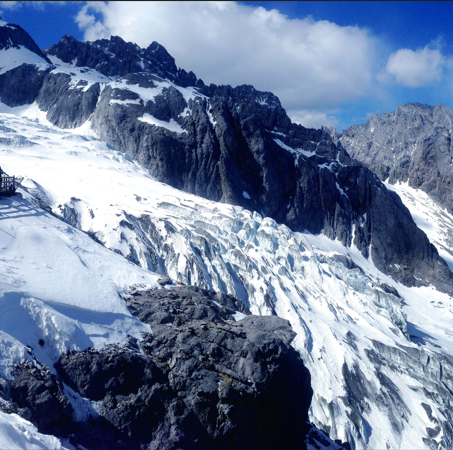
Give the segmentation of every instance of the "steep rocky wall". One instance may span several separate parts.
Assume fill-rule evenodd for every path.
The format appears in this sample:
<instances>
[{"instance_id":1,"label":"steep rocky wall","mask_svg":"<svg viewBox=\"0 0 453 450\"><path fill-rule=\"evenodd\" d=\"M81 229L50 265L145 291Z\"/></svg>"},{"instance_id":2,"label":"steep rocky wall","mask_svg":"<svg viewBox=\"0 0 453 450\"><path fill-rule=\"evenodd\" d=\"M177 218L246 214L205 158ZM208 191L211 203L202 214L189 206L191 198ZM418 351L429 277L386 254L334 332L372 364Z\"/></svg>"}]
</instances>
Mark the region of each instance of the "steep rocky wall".
<instances>
[{"instance_id":1,"label":"steep rocky wall","mask_svg":"<svg viewBox=\"0 0 453 450\"><path fill-rule=\"evenodd\" d=\"M237 88L221 87L214 89L210 99L201 95L186 102L180 93L167 91L156 100L142 104L126 104L132 93L126 89L104 89L92 120L93 127L101 137L119 150L127 152L159 180L178 188L214 200L239 205L271 217L297 231L307 230L315 234L322 233L347 245L354 242L365 256L371 255L377 268L408 285L421 285L428 278L442 289L451 292L452 274L424 234L415 225L408 211L397 196L388 191L375 175L364 166L353 162L341 146L336 146L328 134L320 130L310 130L291 123L276 97L269 93L262 93L249 86L242 86ZM151 110L157 119L178 121L185 133L174 133L137 120ZM180 116L187 107L191 114ZM111 103L112 99L126 103Z\"/></svg>"},{"instance_id":2,"label":"steep rocky wall","mask_svg":"<svg viewBox=\"0 0 453 450\"><path fill-rule=\"evenodd\" d=\"M416 103L410 103L399 107L395 112L376 115L363 125L353 125L337 137L353 158L358 160L365 164L383 180L387 180L391 183L402 182L408 182L411 187L422 190L430 195L436 201L453 211L453 190L452 186L453 168L452 164L453 160L452 138L453 126L453 112L447 107L441 103L433 107Z\"/></svg>"}]
</instances>

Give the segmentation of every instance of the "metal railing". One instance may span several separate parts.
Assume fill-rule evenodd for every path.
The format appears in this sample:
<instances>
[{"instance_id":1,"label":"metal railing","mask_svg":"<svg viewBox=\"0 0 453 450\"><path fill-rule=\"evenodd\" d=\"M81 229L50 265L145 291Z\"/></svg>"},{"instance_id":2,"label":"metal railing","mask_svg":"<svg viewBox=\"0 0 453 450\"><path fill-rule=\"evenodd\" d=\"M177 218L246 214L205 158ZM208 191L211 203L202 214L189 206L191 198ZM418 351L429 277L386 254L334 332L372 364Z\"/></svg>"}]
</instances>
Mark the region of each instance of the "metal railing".
<instances>
[{"instance_id":1,"label":"metal railing","mask_svg":"<svg viewBox=\"0 0 453 450\"><path fill-rule=\"evenodd\" d=\"M7 175L3 172L0 176L0 195L10 195L14 194L17 189L20 185L23 179L24 178L17 178L14 176L9 176Z\"/></svg>"}]
</instances>

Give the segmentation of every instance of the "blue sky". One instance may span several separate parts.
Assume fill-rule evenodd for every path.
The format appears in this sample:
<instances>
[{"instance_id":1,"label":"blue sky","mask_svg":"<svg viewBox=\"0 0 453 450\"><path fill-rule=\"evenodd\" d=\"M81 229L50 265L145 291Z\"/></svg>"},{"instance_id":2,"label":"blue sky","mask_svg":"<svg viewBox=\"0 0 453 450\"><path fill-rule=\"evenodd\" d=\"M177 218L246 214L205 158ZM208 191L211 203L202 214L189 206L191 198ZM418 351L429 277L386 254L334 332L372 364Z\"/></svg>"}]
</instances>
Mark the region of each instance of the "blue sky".
<instances>
[{"instance_id":1,"label":"blue sky","mask_svg":"<svg viewBox=\"0 0 453 450\"><path fill-rule=\"evenodd\" d=\"M67 33L81 40L91 40L115 34L145 47L155 40L162 44L175 58L178 66L193 71L207 83L226 84L253 84L257 89L275 92L292 119L307 126L329 125L342 129L353 123L363 123L371 114L394 111L400 103L417 102L435 105L441 101L453 109L453 38L451 30L453 4L449 2L232 2L203 3L193 2L188 4L152 2L134 3L110 2L34 2L0 2L1 15L4 20L21 25L34 39L41 48L47 48Z\"/></svg>"}]
</instances>

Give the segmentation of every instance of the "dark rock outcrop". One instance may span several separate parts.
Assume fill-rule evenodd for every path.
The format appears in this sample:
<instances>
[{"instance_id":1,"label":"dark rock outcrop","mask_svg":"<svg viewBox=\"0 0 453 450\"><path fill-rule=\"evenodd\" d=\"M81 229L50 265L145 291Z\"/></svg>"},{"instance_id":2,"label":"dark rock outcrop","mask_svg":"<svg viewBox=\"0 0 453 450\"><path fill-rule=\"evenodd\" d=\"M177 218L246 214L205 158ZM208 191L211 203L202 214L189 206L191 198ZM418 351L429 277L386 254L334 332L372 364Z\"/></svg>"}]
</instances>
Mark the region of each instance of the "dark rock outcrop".
<instances>
[{"instance_id":1,"label":"dark rock outcrop","mask_svg":"<svg viewBox=\"0 0 453 450\"><path fill-rule=\"evenodd\" d=\"M104 449L130 449L134 448L163 449L182 448L191 449L266 449L305 448L308 413L312 395L310 376L299 355L289 344L295 336L288 322L275 316L263 317L250 315L244 305L233 297L187 286L134 293L128 300L129 309L141 320L151 325L152 331L141 343L131 338L125 347L110 346L101 351L70 352L62 356L55 366L58 376L48 374L44 376L30 363L16 367L10 391L14 401L31 410L31 419L41 431L59 435L72 435L71 441L89 448ZM247 314L241 321L232 321L232 314L239 310ZM68 386L63 394L63 382ZM73 410L76 401L79 405Z\"/></svg>"},{"instance_id":2,"label":"dark rock outcrop","mask_svg":"<svg viewBox=\"0 0 453 450\"><path fill-rule=\"evenodd\" d=\"M60 378L50 373L50 369L35 362L29 361L15 367L12 373L13 379L9 387L9 394L16 404L27 409L27 414L25 418L33 421L42 433L49 434L62 435L66 430L67 424L72 421L73 408L65 395L62 383Z\"/></svg>"},{"instance_id":3,"label":"dark rock outcrop","mask_svg":"<svg viewBox=\"0 0 453 450\"><path fill-rule=\"evenodd\" d=\"M6 72L0 75L0 101L10 107L20 106L33 103L37 98L44 83L49 73L55 66L50 66L46 69L40 68L32 64L23 64L14 69Z\"/></svg>"}]
</instances>

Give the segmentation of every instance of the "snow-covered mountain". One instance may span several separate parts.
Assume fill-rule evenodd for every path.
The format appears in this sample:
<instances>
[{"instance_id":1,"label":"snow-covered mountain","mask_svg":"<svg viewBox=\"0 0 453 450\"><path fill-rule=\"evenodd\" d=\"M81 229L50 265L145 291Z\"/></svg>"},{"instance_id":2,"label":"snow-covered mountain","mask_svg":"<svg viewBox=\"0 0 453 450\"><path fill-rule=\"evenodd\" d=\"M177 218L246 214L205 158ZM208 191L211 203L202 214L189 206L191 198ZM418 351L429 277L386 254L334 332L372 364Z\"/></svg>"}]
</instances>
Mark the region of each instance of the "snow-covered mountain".
<instances>
[{"instance_id":1,"label":"snow-covered mountain","mask_svg":"<svg viewBox=\"0 0 453 450\"><path fill-rule=\"evenodd\" d=\"M29 64L38 63L50 63L50 60L46 57L33 40L20 26L8 23L0 19L0 75L25 63Z\"/></svg>"},{"instance_id":2,"label":"snow-covered mountain","mask_svg":"<svg viewBox=\"0 0 453 450\"><path fill-rule=\"evenodd\" d=\"M453 276L435 249L417 228L410 215L398 198L388 191L375 175L363 165L354 163L339 145L335 144L329 133L321 130L310 130L292 123L276 96L267 92L258 92L251 86L206 86L199 80L193 79L194 84L182 86L173 81L179 73L171 57L159 46L151 45L152 55L146 64L142 60L146 52L117 38L82 44L64 37L48 54L63 56L65 62L59 65L25 64L0 76L0 96L4 104L10 107L24 106L35 102L50 123L64 129L78 128L89 119L93 130L106 142L117 150L128 154L158 180L179 189L213 200L234 204L270 217L294 230L322 233L349 246L353 240L364 256L371 254L375 265L382 271L410 286L434 285L446 292L453 292ZM123 76L125 66L117 61L137 60L142 64L131 64L129 73ZM91 67L78 67L79 58L73 59L75 53ZM168 79L163 78L162 66L168 67Z\"/></svg>"},{"instance_id":3,"label":"snow-covered mountain","mask_svg":"<svg viewBox=\"0 0 453 450\"><path fill-rule=\"evenodd\" d=\"M126 69L116 48L126 45L115 39L86 45L66 38L48 54L54 64L27 64L6 72L0 80L0 164L6 173L24 176L22 196L1 200L0 266L2 357L0 361L3 379L12 378L13 364L24 359L52 367L67 350L81 351L93 346L102 353L106 343L124 343L128 335L140 339L150 328L130 313L123 299L131 286L149 291L161 274L180 282L228 294L240 299L253 314L276 315L289 321L296 335L292 343L310 372L313 397L309 412L309 420L333 439L348 442L353 449L391 449L452 448L453 350L452 340L453 308L451 273L442 257L451 264L451 247L447 230L453 227L452 217L419 192L402 185L385 186L368 169L356 163L324 132L291 125L275 96L249 88L207 87L200 82L178 84L174 68L168 62L166 70L174 75L164 79L163 62L144 65L145 51L135 50L142 72L116 73ZM30 424L1 413L0 443L13 436L17 447L31 446ZM83 401L109 420L110 399L92 396ZM109 47L121 69L107 67L102 56L91 59L91 47L103 55ZM20 75L31 81L27 96L14 93L15 79ZM31 431L39 445L57 448L61 443ZM78 400L86 391L74 384L73 393ZM322 447L322 438L308 444L314 448ZM96 413L86 405L84 418ZM424 220L425 214L437 218L431 223Z\"/></svg>"}]
</instances>

